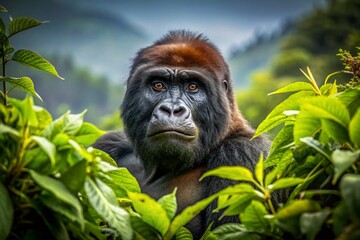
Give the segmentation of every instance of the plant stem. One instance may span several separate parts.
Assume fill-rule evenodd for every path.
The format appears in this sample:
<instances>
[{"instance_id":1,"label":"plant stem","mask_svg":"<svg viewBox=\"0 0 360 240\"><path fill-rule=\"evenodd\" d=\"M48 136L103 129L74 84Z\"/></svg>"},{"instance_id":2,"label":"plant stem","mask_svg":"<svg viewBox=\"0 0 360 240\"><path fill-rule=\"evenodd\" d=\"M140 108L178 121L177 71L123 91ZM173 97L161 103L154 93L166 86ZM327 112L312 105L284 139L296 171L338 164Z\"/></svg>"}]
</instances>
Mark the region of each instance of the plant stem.
<instances>
[{"instance_id":1,"label":"plant stem","mask_svg":"<svg viewBox=\"0 0 360 240\"><path fill-rule=\"evenodd\" d=\"M6 82L4 78L3 80L3 90L4 104L6 107L7 103L7 97ZM2 75L5 79L6 74L5 69L6 64L5 59L5 55L3 50L2 55Z\"/></svg>"}]
</instances>

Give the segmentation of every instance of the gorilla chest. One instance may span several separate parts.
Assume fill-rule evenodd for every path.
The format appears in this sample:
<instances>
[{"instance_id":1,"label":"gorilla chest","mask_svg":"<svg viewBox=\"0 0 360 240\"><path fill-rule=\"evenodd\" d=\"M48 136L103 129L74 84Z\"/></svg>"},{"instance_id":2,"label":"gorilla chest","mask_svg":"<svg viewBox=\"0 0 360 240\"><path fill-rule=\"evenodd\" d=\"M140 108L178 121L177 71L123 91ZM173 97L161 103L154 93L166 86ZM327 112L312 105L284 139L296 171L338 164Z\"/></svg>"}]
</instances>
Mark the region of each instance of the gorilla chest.
<instances>
[{"instance_id":1,"label":"gorilla chest","mask_svg":"<svg viewBox=\"0 0 360 240\"><path fill-rule=\"evenodd\" d=\"M167 194L172 193L176 187L176 195L178 207L178 212L182 211L186 207L195 203L202 198L203 184L202 182L199 182L199 177L200 178L203 172L203 167L198 167L182 174L177 176L165 176L160 178L155 181L151 182L145 182L139 181L143 192L146 193L156 199L158 199Z\"/></svg>"}]
</instances>

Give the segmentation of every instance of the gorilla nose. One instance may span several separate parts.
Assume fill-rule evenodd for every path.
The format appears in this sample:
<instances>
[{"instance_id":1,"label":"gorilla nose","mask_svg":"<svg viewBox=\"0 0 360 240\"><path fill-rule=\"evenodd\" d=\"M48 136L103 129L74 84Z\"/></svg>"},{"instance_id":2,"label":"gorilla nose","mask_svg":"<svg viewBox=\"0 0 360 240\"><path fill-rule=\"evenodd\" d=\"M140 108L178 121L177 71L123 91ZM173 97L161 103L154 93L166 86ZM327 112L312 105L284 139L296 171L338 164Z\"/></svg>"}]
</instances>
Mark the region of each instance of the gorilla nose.
<instances>
[{"instance_id":1,"label":"gorilla nose","mask_svg":"<svg viewBox=\"0 0 360 240\"><path fill-rule=\"evenodd\" d=\"M177 120L183 120L187 119L190 115L190 111L187 106L182 103L174 103L176 104L169 102L162 102L158 107L155 112L155 116L156 114L158 118L169 119L173 118Z\"/></svg>"}]
</instances>

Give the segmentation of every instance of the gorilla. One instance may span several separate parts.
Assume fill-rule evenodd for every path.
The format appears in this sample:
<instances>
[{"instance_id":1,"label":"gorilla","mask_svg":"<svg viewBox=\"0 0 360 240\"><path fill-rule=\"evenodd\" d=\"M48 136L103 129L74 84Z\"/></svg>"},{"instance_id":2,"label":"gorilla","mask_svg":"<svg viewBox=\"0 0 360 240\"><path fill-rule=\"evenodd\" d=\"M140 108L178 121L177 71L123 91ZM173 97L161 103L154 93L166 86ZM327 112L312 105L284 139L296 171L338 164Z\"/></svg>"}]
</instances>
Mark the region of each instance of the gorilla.
<instances>
[{"instance_id":1,"label":"gorilla","mask_svg":"<svg viewBox=\"0 0 360 240\"><path fill-rule=\"evenodd\" d=\"M185 31L170 31L168 34L148 47L141 49L134 58L127 82L127 89L121 107L121 115L124 125L124 132L116 131L107 133L99 139L93 146L110 154L121 167L126 167L138 180L143 192L157 199L177 188L178 211L182 211L186 207L216 192L233 183L228 180L212 177L206 178L199 183L200 176L207 171L220 166L231 166L238 165L253 169L261 153L267 154L269 146L268 140L262 136L251 140L254 131L241 114L235 100L228 66L218 49L203 35ZM229 217L218 220L219 214L211 213L216 207L215 201L186 226L193 234L195 239L199 238L211 222L216 226L226 222L235 222L239 219Z\"/></svg>"}]
</instances>

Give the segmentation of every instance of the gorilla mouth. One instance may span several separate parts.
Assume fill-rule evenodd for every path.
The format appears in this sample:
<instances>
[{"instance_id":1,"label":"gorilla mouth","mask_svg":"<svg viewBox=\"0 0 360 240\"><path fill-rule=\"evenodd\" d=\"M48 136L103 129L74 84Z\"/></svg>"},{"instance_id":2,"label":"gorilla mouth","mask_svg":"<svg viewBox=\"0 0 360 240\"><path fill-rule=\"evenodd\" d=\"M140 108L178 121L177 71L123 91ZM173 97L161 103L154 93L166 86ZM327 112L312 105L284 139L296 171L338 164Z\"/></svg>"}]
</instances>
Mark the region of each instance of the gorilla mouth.
<instances>
[{"instance_id":1,"label":"gorilla mouth","mask_svg":"<svg viewBox=\"0 0 360 240\"><path fill-rule=\"evenodd\" d=\"M150 131L147 135L149 137L169 137L180 138L188 140L194 139L196 136L195 132L189 129L190 130L179 129L171 128L168 128L164 129L158 129L154 131Z\"/></svg>"}]
</instances>

